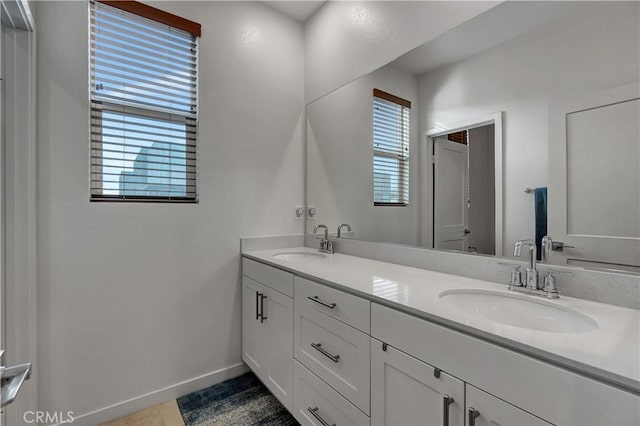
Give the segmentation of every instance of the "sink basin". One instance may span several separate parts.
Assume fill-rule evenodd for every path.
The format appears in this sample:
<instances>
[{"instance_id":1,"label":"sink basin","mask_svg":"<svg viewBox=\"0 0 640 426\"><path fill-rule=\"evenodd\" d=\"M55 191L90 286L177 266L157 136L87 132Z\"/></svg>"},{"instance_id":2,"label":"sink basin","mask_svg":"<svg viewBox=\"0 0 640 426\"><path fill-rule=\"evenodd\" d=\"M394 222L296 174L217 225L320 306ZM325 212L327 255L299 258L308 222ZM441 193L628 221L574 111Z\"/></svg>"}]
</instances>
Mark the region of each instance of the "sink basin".
<instances>
[{"instance_id":1,"label":"sink basin","mask_svg":"<svg viewBox=\"0 0 640 426\"><path fill-rule=\"evenodd\" d=\"M288 261L311 260L321 260L326 259L326 255L321 253L307 252L287 252L285 253L281 253L273 255L275 259Z\"/></svg>"},{"instance_id":2,"label":"sink basin","mask_svg":"<svg viewBox=\"0 0 640 426\"><path fill-rule=\"evenodd\" d=\"M493 291L464 289L443 291L439 296L442 301L449 304L453 307L492 321L520 328L557 333L582 333L592 331L600 328L596 320L582 313L569 308L552 303L543 299L538 300L533 296L524 296Z\"/></svg>"}]
</instances>

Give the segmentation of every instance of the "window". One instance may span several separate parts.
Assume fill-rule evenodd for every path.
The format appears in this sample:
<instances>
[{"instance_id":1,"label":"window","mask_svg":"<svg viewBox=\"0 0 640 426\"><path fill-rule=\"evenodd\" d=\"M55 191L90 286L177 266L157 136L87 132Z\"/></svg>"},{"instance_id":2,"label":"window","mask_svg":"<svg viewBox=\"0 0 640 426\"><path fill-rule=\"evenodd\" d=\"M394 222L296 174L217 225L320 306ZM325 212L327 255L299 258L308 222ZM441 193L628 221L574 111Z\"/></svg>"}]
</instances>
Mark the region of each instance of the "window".
<instances>
[{"instance_id":1,"label":"window","mask_svg":"<svg viewBox=\"0 0 640 426\"><path fill-rule=\"evenodd\" d=\"M373 162L373 201L375 206L407 206L409 202L409 111L411 107L411 102L374 88L373 93L373 149L374 153Z\"/></svg>"},{"instance_id":2,"label":"window","mask_svg":"<svg viewBox=\"0 0 640 426\"><path fill-rule=\"evenodd\" d=\"M197 201L197 177L198 77L197 50L200 25L135 1L90 1L90 8L90 157L90 194L93 201L116 200Z\"/></svg>"}]
</instances>

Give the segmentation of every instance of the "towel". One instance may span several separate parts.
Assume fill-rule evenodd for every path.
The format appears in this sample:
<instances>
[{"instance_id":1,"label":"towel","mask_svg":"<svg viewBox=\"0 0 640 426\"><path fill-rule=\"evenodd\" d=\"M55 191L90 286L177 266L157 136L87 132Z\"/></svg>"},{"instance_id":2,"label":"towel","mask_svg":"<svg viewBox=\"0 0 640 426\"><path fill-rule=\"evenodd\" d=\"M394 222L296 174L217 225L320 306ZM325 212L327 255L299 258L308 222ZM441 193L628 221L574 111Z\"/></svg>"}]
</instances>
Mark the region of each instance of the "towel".
<instances>
[{"instance_id":1,"label":"towel","mask_svg":"<svg viewBox=\"0 0 640 426\"><path fill-rule=\"evenodd\" d=\"M537 260L541 260L542 245L542 239L547 233L547 187L542 187L538 188L535 188L534 192L535 216L535 241L537 249Z\"/></svg>"}]
</instances>

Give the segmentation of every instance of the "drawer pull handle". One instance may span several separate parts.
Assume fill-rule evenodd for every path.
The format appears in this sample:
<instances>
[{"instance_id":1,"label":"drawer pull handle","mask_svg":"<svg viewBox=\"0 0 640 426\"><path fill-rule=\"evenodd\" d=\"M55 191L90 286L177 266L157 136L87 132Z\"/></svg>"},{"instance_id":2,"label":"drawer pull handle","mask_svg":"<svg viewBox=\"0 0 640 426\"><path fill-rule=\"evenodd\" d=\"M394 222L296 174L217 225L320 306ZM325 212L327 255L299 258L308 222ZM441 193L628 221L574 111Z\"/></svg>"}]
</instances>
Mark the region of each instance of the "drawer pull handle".
<instances>
[{"instance_id":1,"label":"drawer pull handle","mask_svg":"<svg viewBox=\"0 0 640 426\"><path fill-rule=\"evenodd\" d=\"M260 293L260 322L263 323L266 318L267 320L267 318L264 314L264 299L268 298L264 294Z\"/></svg>"},{"instance_id":2,"label":"drawer pull handle","mask_svg":"<svg viewBox=\"0 0 640 426\"><path fill-rule=\"evenodd\" d=\"M308 407L308 411L324 426L337 426L334 424L330 424L325 420L318 414L318 407L313 407L315 408Z\"/></svg>"},{"instance_id":3,"label":"drawer pull handle","mask_svg":"<svg viewBox=\"0 0 640 426\"><path fill-rule=\"evenodd\" d=\"M454 402L454 398L449 396L449 395L444 394L443 397L443 426L449 426L449 406Z\"/></svg>"},{"instance_id":4,"label":"drawer pull handle","mask_svg":"<svg viewBox=\"0 0 640 426\"><path fill-rule=\"evenodd\" d=\"M309 295L308 299L319 304L329 308L332 309L333 309L336 307L336 303L330 303L322 301L318 296L316 296L310 297Z\"/></svg>"},{"instance_id":5,"label":"drawer pull handle","mask_svg":"<svg viewBox=\"0 0 640 426\"><path fill-rule=\"evenodd\" d=\"M468 426L475 426L475 420L480 414L480 412L472 407L470 407L468 411Z\"/></svg>"},{"instance_id":6,"label":"drawer pull handle","mask_svg":"<svg viewBox=\"0 0 640 426\"><path fill-rule=\"evenodd\" d=\"M340 356L341 355L334 355L328 352L323 348L322 349L321 343L311 343L311 346L325 356L330 359L335 363L339 362Z\"/></svg>"}]
</instances>

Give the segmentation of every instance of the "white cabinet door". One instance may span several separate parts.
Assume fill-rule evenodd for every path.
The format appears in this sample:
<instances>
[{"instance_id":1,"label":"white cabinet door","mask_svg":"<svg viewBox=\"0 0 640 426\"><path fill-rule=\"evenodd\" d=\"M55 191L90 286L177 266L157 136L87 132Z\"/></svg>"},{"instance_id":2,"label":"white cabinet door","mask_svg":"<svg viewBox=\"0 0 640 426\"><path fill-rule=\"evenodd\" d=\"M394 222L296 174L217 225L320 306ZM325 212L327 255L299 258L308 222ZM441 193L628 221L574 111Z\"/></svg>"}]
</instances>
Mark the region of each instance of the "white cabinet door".
<instances>
[{"instance_id":1,"label":"white cabinet door","mask_svg":"<svg viewBox=\"0 0 640 426\"><path fill-rule=\"evenodd\" d=\"M293 381L293 299L277 291L264 286L263 299L261 312L262 316L264 332L261 337L265 338L264 343L266 358L264 365L264 375L263 380L269 389L290 412L293 406L293 399L292 395Z\"/></svg>"},{"instance_id":2,"label":"white cabinet door","mask_svg":"<svg viewBox=\"0 0 640 426\"><path fill-rule=\"evenodd\" d=\"M472 386L466 384L467 422L468 426L549 426L549 423L510 404Z\"/></svg>"},{"instance_id":3,"label":"white cabinet door","mask_svg":"<svg viewBox=\"0 0 640 426\"><path fill-rule=\"evenodd\" d=\"M260 321L260 296L265 290L265 286L247 277L242 277L242 297L243 301L242 306L242 359L254 372L259 377L261 377L265 359L267 354L264 349L264 334L265 328Z\"/></svg>"},{"instance_id":4,"label":"white cabinet door","mask_svg":"<svg viewBox=\"0 0 640 426\"><path fill-rule=\"evenodd\" d=\"M371 425L408 426L420 425L431 426L440 426L445 425L464 426L464 383L448 374L438 371L433 367L390 346L383 350L382 342L371 338Z\"/></svg>"}]
</instances>

